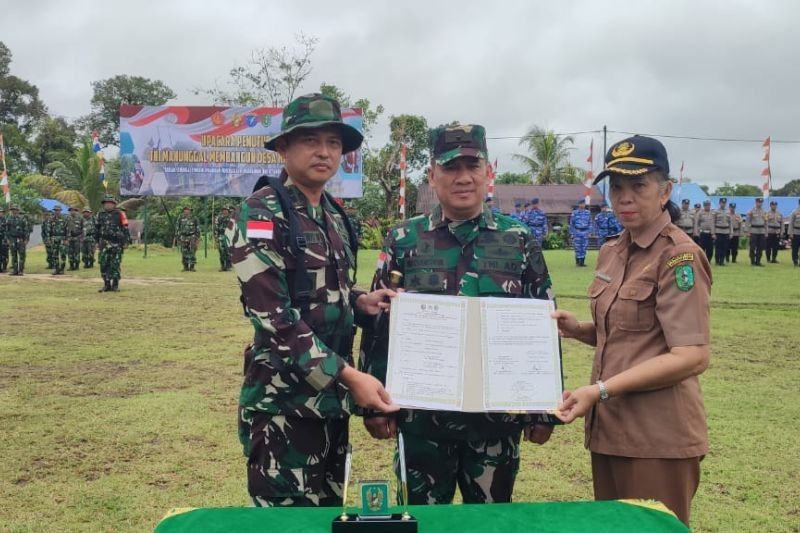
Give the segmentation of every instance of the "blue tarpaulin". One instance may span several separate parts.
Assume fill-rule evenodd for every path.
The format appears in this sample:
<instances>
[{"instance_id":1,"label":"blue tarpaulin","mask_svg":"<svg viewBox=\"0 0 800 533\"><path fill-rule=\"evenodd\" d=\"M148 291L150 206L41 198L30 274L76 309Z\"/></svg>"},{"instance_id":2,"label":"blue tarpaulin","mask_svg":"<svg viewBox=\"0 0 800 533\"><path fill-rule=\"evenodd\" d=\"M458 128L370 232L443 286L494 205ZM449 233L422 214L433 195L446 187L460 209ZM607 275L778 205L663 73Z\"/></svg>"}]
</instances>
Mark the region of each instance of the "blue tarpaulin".
<instances>
[{"instance_id":1,"label":"blue tarpaulin","mask_svg":"<svg viewBox=\"0 0 800 533\"><path fill-rule=\"evenodd\" d=\"M64 212L68 211L69 206L58 201L53 199L43 199L39 201L39 205L48 211L52 211L56 205L60 206Z\"/></svg>"}]
</instances>

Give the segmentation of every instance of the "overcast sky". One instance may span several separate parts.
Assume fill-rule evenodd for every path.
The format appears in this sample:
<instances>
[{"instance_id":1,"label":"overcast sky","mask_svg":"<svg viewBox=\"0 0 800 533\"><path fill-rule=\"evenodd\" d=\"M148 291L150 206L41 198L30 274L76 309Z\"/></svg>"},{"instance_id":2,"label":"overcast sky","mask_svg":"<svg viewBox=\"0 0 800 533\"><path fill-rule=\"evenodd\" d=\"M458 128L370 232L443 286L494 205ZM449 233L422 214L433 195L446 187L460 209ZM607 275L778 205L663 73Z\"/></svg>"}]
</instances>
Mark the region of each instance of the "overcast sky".
<instances>
[{"instance_id":1,"label":"overcast sky","mask_svg":"<svg viewBox=\"0 0 800 533\"><path fill-rule=\"evenodd\" d=\"M779 140L800 141L800 1L708 1L441 1L237 1L31 1L0 0L0 38L13 51L12 73L37 85L51 113L74 118L89 112L92 81L127 73L162 80L179 95L173 104L207 104L190 89L224 80L230 67L245 62L251 49L293 44L293 36L300 30L321 40L313 57L313 72L303 91L312 92L323 81L385 106L386 115L408 113L424 115L431 126L454 120L484 124L490 137L519 137L535 124L563 133L602 129L683 136L761 139L771 134L773 187L800 176L800 143L781 144ZM760 185L762 148L760 142L715 142L664 138L675 177L683 160L686 176L713 189L724 181ZM499 172L522 170L510 155L520 150L515 139L489 139L490 157L499 159ZM576 134L573 162L585 168L591 136L595 138L595 172L602 165L602 134ZM386 123L374 133L373 147L386 141ZM626 135L609 133L609 145Z\"/></svg>"}]
</instances>

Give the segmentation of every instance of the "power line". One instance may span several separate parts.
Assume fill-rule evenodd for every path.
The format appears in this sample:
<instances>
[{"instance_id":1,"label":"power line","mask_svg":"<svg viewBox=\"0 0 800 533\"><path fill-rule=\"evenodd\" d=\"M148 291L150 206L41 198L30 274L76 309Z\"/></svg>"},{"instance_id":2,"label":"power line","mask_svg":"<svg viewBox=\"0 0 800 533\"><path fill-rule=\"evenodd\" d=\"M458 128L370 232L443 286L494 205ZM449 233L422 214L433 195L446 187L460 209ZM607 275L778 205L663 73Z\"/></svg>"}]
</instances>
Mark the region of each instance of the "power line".
<instances>
[{"instance_id":1,"label":"power line","mask_svg":"<svg viewBox=\"0 0 800 533\"><path fill-rule=\"evenodd\" d=\"M545 137L549 135L562 136L567 136L589 134L602 133L602 130L585 130L587 131L567 132L547 132L540 134L517 136L485 137L489 140L523 139L539 137Z\"/></svg>"},{"instance_id":2,"label":"power line","mask_svg":"<svg viewBox=\"0 0 800 533\"><path fill-rule=\"evenodd\" d=\"M661 134L634 132L618 130L610 130L609 128L608 132L629 135L643 135L653 137L706 141L727 142L763 143L766 138L758 139L729 138L711 137L687 136L665 134ZM785 140L771 139L771 143L794 144L800 144L800 140Z\"/></svg>"}]
</instances>

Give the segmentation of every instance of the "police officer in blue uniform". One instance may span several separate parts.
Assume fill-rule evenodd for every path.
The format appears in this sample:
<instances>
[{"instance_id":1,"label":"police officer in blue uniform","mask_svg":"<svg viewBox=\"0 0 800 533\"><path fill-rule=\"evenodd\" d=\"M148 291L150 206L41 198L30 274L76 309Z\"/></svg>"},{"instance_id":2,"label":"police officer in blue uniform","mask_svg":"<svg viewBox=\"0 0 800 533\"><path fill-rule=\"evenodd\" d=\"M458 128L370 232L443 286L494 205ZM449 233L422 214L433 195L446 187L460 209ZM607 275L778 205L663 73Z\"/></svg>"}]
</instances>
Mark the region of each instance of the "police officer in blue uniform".
<instances>
[{"instance_id":1,"label":"police officer in blue uniform","mask_svg":"<svg viewBox=\"0 0 800 533\"><path fill-rule=\"evenodd\" d=\"M578 202L577 208L572 211L569 220L569 231L575 252L576 266L585 267L585 260L588 244L588 238L591 228L591 214L586 208L585 199L581 198Z\"/></svg>"}]
</instances>

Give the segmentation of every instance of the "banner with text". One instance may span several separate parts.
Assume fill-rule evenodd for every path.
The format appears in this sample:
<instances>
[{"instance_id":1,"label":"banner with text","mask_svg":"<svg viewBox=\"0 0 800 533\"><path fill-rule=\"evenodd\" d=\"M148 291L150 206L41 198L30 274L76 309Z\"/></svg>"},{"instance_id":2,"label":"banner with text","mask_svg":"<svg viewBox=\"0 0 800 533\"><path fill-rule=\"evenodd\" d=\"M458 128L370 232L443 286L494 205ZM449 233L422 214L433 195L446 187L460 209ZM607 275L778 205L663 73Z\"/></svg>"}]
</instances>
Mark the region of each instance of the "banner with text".
<instances>
[{"instance_id":1,"label":"banner with text","mask_svg":"<svg viewBox=\"0 0 800 533\"><path fill-rule=\"evenodd\" d=\"M279 153L264 149L264 142L281 130L282 108L251 107L138 106L123 104L120 108L120 193L126 196L144 195L217 196L249 196L258 178L263 175L278 177L284 165ZM327 188L334 197L353 198L362 197L362 153L358 150L343 156L337 175L328 183ZM361 109L342 109L343 120L363 132L363 118Z\"/></svg>"}]
</instances>

